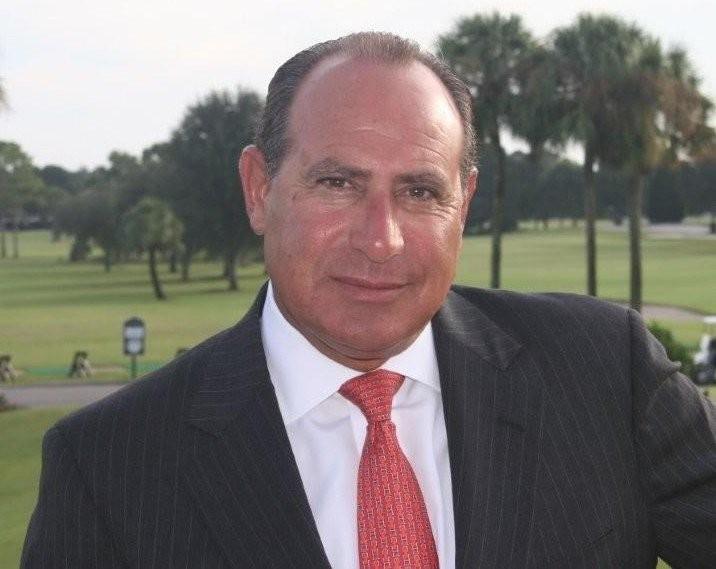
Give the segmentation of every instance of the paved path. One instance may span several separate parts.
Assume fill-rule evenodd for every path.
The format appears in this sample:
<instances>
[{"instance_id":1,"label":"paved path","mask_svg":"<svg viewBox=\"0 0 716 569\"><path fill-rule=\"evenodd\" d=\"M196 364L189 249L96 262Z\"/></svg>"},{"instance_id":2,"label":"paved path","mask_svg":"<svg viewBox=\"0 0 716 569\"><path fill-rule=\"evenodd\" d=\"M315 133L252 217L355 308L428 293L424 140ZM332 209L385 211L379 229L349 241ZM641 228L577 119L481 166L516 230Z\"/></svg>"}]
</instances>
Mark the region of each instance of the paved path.
<instances>
[{"instance_id":1,"label":"paved path","mask_svg":"<svg viewBox=\"0 0 716 569\"><path fill-rule=\"evenodd\" d=\"M656 224L652 224L645 220L642 222L642 232L647 234L651 237L669 239L701 239L716 240L716 234L711 234L708 225L680 224L664 223ZM628 233L628 219L625 218L621 225L617 225L610 221L601 221L598 229L604 229L608 231L621 232Z\"/></svg>"},{"instance_id":2,"label":"paved path","mask_svg":"<svg viewBox=\"0 0 716 569\"><path fill-rule=\"evenodd\" d=\"M661 321L702 322L703 316L701 313L679 307L663 305L646 305L642 307L642 317L648 322L654 320ZM628 306L628 304L622 304L622 306Z\"/></svg>"},{"instance_id":3,"label":"paved path","mask_svg":"<svg viewBox=\"0 0 716 569\"><path fill-rule=\"evenodd\" d=\"M83 385L49 385L12 387L0 386L0 392L5 394L9 402L24 407L50 407L75 405L79 406L91 403L108 395L121 388L124 384L85 384ZM647 321L654 320L689 321L699 322L704 318L701 314L685 309L671 306L645 305L642 312L644 317Z\"/></svg>"},{"instance_id":4,"label":"paved path","mask_svg":"<svg viewBox=\"0 0 716 569\"><path fill-rule=\"evenodd\" d=\"M9 403L24 407L51 407L77 405L79 406L88 404L107 396L120 388L125 384L93 384L91 385L25 386L13 387L0 386L0 392L4 393Z\"/></svg>"}]
</instances>

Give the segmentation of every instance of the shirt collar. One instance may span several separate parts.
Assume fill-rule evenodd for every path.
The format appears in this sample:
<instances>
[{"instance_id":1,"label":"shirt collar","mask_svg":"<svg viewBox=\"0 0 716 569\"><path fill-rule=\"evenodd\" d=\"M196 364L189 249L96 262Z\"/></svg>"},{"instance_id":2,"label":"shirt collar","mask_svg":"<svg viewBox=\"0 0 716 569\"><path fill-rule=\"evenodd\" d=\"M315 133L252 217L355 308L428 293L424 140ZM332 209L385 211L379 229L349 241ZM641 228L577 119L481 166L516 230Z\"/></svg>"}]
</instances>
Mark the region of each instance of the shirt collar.
<instances>
[{"instance_id":1,"label":"shirt collar","mask_svg":"<svg viewBox=\"0 0 716 569\"><path fill-rule=\"evenodd\" d=\"M276 304L270 281L262 313L261 324L262 340L271 380L275 388L280 409L286 425L293 422L335 393L345 381L363 373L340 364L321 353L294 327L287 321ZM440 393L439 375L433 339L432 326L428 323L413 343L402 352L390 358L381 367L422 383Z\"/></svg>"}]
</instances>

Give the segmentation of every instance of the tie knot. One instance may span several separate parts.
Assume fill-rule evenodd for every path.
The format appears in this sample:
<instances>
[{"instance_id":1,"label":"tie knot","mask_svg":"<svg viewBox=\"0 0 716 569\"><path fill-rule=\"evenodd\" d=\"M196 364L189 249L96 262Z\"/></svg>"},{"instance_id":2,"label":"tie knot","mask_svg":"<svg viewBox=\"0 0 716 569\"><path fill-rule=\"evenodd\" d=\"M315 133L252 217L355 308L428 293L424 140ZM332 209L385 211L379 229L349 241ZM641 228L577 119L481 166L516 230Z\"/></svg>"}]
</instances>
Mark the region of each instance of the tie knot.
<instances>
[{"instance_id":1,"label":"tie knot","mask_svg":"<svg viewBox=\"0 0 716 569\"><path fill-rule=\"evenodd\" d=\"M404 376L399 374L380 369L350 379L339 388L339 393L360 408L369 423L390 420L393 397L404 381Z\"/></svg>"}]
</instances>

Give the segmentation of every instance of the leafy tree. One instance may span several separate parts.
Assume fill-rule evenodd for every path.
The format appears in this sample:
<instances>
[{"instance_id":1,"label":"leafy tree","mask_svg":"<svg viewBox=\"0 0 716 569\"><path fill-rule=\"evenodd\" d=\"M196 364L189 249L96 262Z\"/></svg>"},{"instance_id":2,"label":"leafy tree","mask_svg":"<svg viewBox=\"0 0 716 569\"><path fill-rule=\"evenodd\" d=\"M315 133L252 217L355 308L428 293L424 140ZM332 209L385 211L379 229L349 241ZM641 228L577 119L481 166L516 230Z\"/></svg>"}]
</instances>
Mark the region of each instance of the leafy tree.
<instances>
[{"instance_id":1,"label":"leafy tree","mask_svg":"<svg viewBox=\"0 0 716 569\"><path fill-rule=\"evenodd\" d=\"M683 192L687 214L692 215L710 214L710 232L716 235L716 143L700 152L697 158L690 164L682 164L680 169L683 187Z\"/></svg>"},{"instance_id":2,"label":"leafy tree","mask_svg":"<svg viewBox=\"0 0 716 569\"><path fill-rule=\"evenodd\" d=\"M546 228L549 218L570 218L574 220L581 217L580 198L583 191L581 173L577 165L567 160L553 160L542 171L536 181L533 193L534 197L531 217L541 220Z\"/></svg>"},{"instance_id":3,"label":"leafy tree","mask_svg":"<svg viewBox=\"0 0 716 569\"><path fill-rule=\"evenodd\" d=\"M173 209L184 225L180 260L182 281L188 281L191 262L194 255L200 250L206 248L218 250L217 245L211 246L211 237L215 236L211 229L214 222L210 216L210 210L204 204L204 197L200 189L195 184L194 177L185 175L185 170L179 162L181 152L173 142L154 145L143 152L143 160L149 180L151 193L170 203Z\"/></svg>"},{"instance_id":4,"label":"leafy tree","mask_svg":"<svg viewBox=\"0 0 716 569\"><path fill-rule=\"evenodd\" d=\"M494 203L496 158L493 149L489 147L484 147L479 159L480 179L480 199L471 202L466 223L465 234L491 234L491 223ZM502 231L507 232L516 230L518 226L518 221L523 213L524 194L530 183L531 164L524 154L517 152L506 156L506 163L505 167L506 183L512 190L505 196L502 220Z\"/></svg>"},{"instance_id":5,"label":"leafy tree","mask_svg":"<svg viewBox=\"0 0 716 569\"><path fill-rule=\"evenodd\" d=\"M685 206L681 188L681 173L680 169L662 167L655 171L648 181L646 189L646 213L651 223L679 223L683 220L685 213Z\"/></svg>"},{"instance_id":6,"label":"leafy tree","mask_svg":"<svg viewBox=\"0 0 716 569\"><path fill-rule=\"evenodd\" d=\"M672 332L658 322L653 321L648 324L649 330L659 341L664 347L670 360L681 364L681 372L690 377L694 377L694 366L690 351L687 346L675 339Z\"/></svg>"},{"instance_id":7,"label":"leafy tree","mask_svg":"<svg viewBox=\"0 0 716 569\"><path fill-rule=\"evenodd\" d=\"M491 286L498 289L500 285L501 247L506 187L506 155L502 140L504 132L512 122L516 105L519 71L524 69L526 53L533 48L534 42L529 32L525 30L518 16L503 17L496 12L489 16L476 15L459 21L454 31L440 37L438 41L440 53L463 78L471 90L475 103L475 128L479 142L492 147L496 158L495 179L491 220L492 242L491 267Z\"/></svg>"},{"instance_id":8,"label":"leafy tree","mask_svg":"<svg viewBox=\"0 0 716 569\"><path fill-rule=\"evenodd\" d=\"M73 171L68 170L58 165L48 165L36 170L37 174L43 181L47 187L57 188L62 190L63 194L74 195L83 190L96 184L89 181L89 177L93 174L84 169Z\"/></svg>"},{"instance_id":9,"label":"leafy tree","mask_svg":"<svg viewBox=\"0 0 716 569\"><path fill-rule=\"evenodd\" d=\"M148 251L149 272L155 296L159 301L166 298L159 279L157 269L157 253L174 250L180 245L183 227L181 222L166 203L154 197L145 197L136 204L124 217L123 223L127 244L132 248L141 252Z\"/></svg>"},{"instance_id":10,"label":"leafy tree","mask_svg":"<svg viewBox=\"0 0 716 569\"><path fill-rule=\"evenodd\" d=\"M89 250L89 244L91 240L104 251L104 269L109 272L113 261L119 251L121 243L121 237L119 229L119 219L114 197L109 190L93 188L85 190L74 196L69 196L60 203L55 212L57 228L61 231L73 235L75 240L70 253L70 261L84 260Z\"/></svg>"},{"instance_id":11,"label":"leafy tree","mask_svg":"<svg viewBox=\"0 0 716 569\"><path fill-rule=\"evenodd\" d=\"M182 191L195 193L190 199L185 193L186 204L193 207L196 203L211 221L203 225L201 240L210 252L221 254L224 260L224 271L230 290L238 289L235 270L238 255L257 248L258 242L250 228L246 214L239 179L236 173L236 161L242 148L252 142L254 127L262 109L262 102L259 96L252 92L239 90L234 93L224 92L213 92L188 110L182 122L171 138L170 147L174 160L187 184Z\"/></svg>"},{"instance_id":12,"label":"leafy tree","mask_svg":"<svg viewBox=\"0 0 716 569\"><path fill-rule=\"evenodd\" d=\"M605 163L600 165L599 171L595 174L594 181L595 192L599 197L597 212L597 217L605 217L610 219L618 226L623 222L627 212L626 198L628 190L628 179L623 169L616 168Z\"/></svg>"}]
</instances>

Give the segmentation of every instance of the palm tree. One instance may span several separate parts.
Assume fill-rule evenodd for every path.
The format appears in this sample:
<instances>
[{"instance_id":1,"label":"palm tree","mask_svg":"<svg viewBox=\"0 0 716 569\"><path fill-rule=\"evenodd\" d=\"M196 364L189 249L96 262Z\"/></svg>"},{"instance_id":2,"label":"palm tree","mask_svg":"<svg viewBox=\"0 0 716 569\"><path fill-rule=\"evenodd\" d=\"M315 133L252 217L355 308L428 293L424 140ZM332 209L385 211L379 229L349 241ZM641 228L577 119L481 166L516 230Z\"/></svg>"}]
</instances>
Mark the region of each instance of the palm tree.
<instances>
[{"instance_id":1,"label":"palm tree","mask_svg":"<svg viewBox=\"0 0 716 569\"><path fill-rule=\"evenodd\" d=\"M155 295L158 300L166 299L157 272L157 252L172 251L179 247L183 230L181 222L166 203L156 198L150 197L144 197L125 215L124 226L128 244L134 248L148 252L149 272Z\"/></svg>"},{"instance_id":2,"label":"palm tree","mask_svg":"<svg viewBox=\"0 0 716 569\"><path fill-rule=\"evenodd\" d=\"M45 188L43 181L38 175L30 157L17 143L0 141L0 256L5 257L7 253L5 241L5 223L11 219L13 254L13 258L19 258L19 229L24 210L27 206L41 202Z\"/></svg>"},{"instance_id":3,"label":"palm tree","mask_svg":"<svg viewBox=\"0 0 716 569\"><path fill-rule=\"evenodd\" d=\"M530 150L529 155L532 162L536 165L540 163L545 150L549 146L561 147L565 141L567 133L566 127L570 109L570 104L564 94L565 87L559 67L559 62L554 51L545 46L535 45L526 52L516 76L516 83L518 87L511 119L511 130L528 143Z\"/></svg>"},{"instance_id":4,"label":"palm tree","mask_svg":"<svg viewBox=\"0 0 716 569\"><path fill-rule=\"evenodd\" d=\"M475 103L475 129L479 143L491 145L494 150L497 164L491 221L492 241L491 268L491 286L498 289L500 285L501 249L506 183L506 155L502 140L504 132L510 126L515 105L518 70L522 68L525 55L534 44L532 37L524 28L519 17L514 15L506 18L494 12L491 16L476 15L459 21L454 31L440 37L438 43L440 54L465 81L472 93Z\"/></svg>"},{"instance_id":5,"label":"palm tree","mask_svg":"<svg viewBox=\"0 0 716 569\"><path fill-rule=\"evenodd\" d=\"M568 116L569 107L563 93L563 86L556 56L553 51L544 46L536 45L527 51L517 74L517 94L511 120L511 128L514 134L524 139L529 145L529 165L533 182L531 190L536 193L540 183L533 183L542 177L545 168L555 167L550 159L550 165L545 164L544 156L546 151L560 149L566 140L567 130L566 120ZM535 215L540 210L545 214L552 209L548 203L544 207L534 208ZM548 221L548 217L542 214L541 218L546 228ZM535 196L536 203L544 199L544 196Z\"/></svg>"},{"instance_id":6,"label":"palm tree","mask_svg":"<svg viewBox=\"0 0 716 569\"><path fill-rule=\"evenodd\" d=\"M642 273L641 228L644 190L647 176L661 161L663 154L663 141L657 125L659 102L659 78L662 55L658 42L644 35L634 45L624 62L626 72L609 86L613 98L619 102L611 129L612 141L609 151L605 153L604 161L623 169L628 176L627 195L627 206L629 222L630 280L630 307L641 312L642 302Z\"/></svg>"},{"instance_id":7,"label":"palm tree","mask_svg":"<svg viewBox=\"0 0 716 569\"><path fill-rule=\"evenodd\" d=\"M700 81L685 51L676 47L666 53L659 80L659 106L663 124L663 133L666 139L667 151L665 159L669 164L677 164L684 155L694 157L714 143L714 129L708 124L710 115L714 107L713 103L700 92Z\"/></svg>"},{"instance_id":8,"label":"palm tree","mask_svg":"<svg viewBox=\"0 0 716 569\"><path fill-rule=\"evenodd\" d=\"M630 248L630 306L640 312L642 305L642 288L641 237L640 228L644 189L647 175L658 166L672 167L677 165L681 157L692 156L713 140L714 131L707 123L712 104L698 90L699 82L682 50L672 50L663 57L658 41L645 37L637 45L628 64L629 71L619 86L622 103L619 108L619 119L614 129L619 141L616 147L618 154L612 157L613 163L624 168L629 176L628 197Z\"/></svg>"},{"instance_id":9,"label":"palm tree","mask_svg":"<svg viewBox=\"0 0 716 569\"><path fill-rule=\"evenodd\" d=\"M563 76L565 104L570 108L569 126L572 138L581 142L584 150L583 169L585 192L585 225L587 272L587 294L597 296L596 236L596 197L594 181L595 165L610 153L612 142L612 128L619 103L611 86L622 78L625 72L624 63L641 36L637 29L611 16L597 16L582 14L572 26L557 29L553 35L552 42Z\"/></svg>"}]
</instances>

